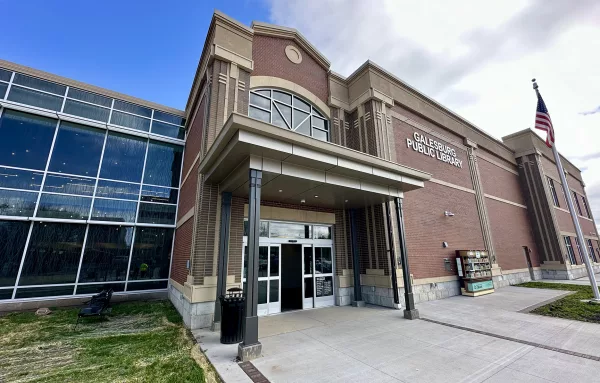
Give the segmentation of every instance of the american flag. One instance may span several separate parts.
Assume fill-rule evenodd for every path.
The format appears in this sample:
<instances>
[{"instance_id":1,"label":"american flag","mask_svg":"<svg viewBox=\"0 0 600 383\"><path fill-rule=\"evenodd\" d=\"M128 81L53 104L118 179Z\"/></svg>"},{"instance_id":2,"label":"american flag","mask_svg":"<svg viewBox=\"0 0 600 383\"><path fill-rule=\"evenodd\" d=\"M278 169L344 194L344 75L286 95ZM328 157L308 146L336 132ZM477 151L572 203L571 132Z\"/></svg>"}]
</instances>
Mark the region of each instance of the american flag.
<instances>
[{"instance_id":1,"label":"american flag","mask_svg":"<svg viewBox=\"0 0 600 383\"><path fill-rule=\"evenodd\" d=\"M536 113L535 124L535 128L546 131L547 132L546 143L548 147L552 148L554 141L554 132L552 123L547 108L539 91L535 89L537 94L538 100Z\"/></svg>"}]
</instances>

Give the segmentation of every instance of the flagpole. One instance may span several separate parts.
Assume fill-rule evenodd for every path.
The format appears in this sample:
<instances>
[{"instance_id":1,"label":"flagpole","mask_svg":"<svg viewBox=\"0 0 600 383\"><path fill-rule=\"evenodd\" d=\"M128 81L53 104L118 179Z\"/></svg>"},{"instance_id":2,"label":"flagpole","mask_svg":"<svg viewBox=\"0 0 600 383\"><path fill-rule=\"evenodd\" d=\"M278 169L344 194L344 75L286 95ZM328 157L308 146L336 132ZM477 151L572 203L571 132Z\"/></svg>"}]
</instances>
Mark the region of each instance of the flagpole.
<instances>
[{"instance_id":1,"label":"flagpole","mask_svg":"<svg viewBox=\"0 0 600 383\"><path fill-rule=\"evenodd\" d=\"M590 258L588 254L587 244L585 241L581 228L573 203L561 159L556 147L556 143L552 143L552 149L555 161L561 181L564 193L572 220L574 225L579 243L579 248L583 254L583 258L594 295L596 301L600 301L600 295L593 268L590 262ZM538 86L534 78L533 83L533 87L537 93Z\"/></svg>"}]
</instances>

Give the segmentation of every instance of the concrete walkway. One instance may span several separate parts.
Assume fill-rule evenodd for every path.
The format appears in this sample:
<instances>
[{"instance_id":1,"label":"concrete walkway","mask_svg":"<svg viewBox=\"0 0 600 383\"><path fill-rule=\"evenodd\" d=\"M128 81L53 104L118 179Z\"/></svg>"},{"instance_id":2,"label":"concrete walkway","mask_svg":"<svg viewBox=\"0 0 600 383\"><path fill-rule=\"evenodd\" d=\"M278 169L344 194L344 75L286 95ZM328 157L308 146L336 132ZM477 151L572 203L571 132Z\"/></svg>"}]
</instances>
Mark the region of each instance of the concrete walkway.
<instances>
[{"instance_id":1,"label":"concrete walkway","mask_svg":"<svg viewBox=\"0 0 600 383\"><path fill-rule=\"evenodd\" d=\"M547 382L585 382L600 381L600 362L534 346L422 320L411 321L403 319L401 311L375 307L356 308L345 306L295 312L261 318L259 332L263 348L263 356L252 363L268 379L273 382ZM537 303L554 298L564 292L546 290L506 287L491 295L475 298L459 296L417 305L423 317L457 326L461 326L500 335L507 334L517 339L533 339L536 343L555 342L561 347L592 355L600 354L600 325L596 325L538 316L517 312ZM208 357L226 382L247 382L251 381L235 361L238 345L220 345L217 334L206 330L198 330L194 333Z\"/></svg>"}]
</instances>

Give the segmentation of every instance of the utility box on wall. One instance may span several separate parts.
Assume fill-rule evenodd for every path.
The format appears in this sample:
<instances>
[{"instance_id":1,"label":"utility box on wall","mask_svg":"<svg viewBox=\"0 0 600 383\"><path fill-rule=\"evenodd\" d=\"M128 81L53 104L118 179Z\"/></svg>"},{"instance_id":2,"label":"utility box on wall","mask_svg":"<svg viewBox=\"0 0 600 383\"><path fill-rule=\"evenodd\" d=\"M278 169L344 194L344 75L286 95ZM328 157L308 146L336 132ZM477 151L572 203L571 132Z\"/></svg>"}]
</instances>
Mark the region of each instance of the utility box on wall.
<instances>
[{"instance_id":1,"label":"utility box on wall","mask_svg":"<svg viewBox=\"0 0 600 383\"><path fill-rule=\"evenodd\" d=\"M457 268L461 283L461 294L472 297L489 294L494 292L494 287L492 278L491 263L487 250L456 250L456 258Z\"/></svg>"}]
</instances>

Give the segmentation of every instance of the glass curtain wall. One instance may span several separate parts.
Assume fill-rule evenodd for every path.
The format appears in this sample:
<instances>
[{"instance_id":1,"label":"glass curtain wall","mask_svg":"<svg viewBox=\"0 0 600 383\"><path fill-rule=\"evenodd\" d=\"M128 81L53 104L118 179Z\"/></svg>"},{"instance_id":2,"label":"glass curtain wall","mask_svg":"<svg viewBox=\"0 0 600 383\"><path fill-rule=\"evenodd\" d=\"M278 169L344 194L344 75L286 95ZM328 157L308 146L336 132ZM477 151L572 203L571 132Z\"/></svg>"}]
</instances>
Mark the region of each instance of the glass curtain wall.
<instances>
[{"instance_id":1,"label":"glass curtain wall","mask_svg":"<svg viewBox=\"0 0 600 383\"><path fill-rule=\"evenodd\" d=\"M94 293L108 285L116 291L133 291L163 289L167 287L176 216L183 151L183 146L148 138L139 137L4 108L0 113L0 300ZM0 81L6 78L0 71ZM45 91L59 91L45 87Z\"/></svg>"},{"instance_id":2,"label":"glass curtain wall","mask_svg":"<svg viewBox=\"0 0 600 383\"><path fill-rule=\"evenodd\" d=\"M111 125L181 140L185 140L185 121L183 117L104 96L79 89L51 82L0 68L0 99L31 106L54 112L59 112L96 122L106 123Z\"/></svg>"}]
</instances>

